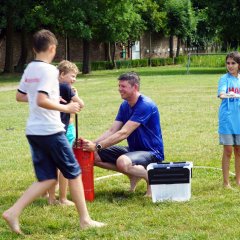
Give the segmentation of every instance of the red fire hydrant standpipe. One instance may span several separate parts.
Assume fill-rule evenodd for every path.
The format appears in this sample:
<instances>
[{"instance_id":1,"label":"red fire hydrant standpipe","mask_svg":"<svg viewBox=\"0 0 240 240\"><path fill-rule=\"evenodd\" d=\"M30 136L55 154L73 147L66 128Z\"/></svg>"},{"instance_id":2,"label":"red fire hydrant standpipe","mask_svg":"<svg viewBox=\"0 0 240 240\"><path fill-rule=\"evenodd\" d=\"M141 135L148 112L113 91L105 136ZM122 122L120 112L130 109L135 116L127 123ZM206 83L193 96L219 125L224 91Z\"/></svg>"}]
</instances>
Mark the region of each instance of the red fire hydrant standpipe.
<instances>
[{"instance_id":1,"label":"red fire hydrant standpipe","mask_svg":"<svg viewBox=\"0 0 240 240\"><path fill-rule=\"evenodd\" d=\"M82 146L82 140L78 138L78 116L76 113L75 117L76 137L75 143L74 143L73 147L73 151L82 171L82 180L84 189L85 199L85 200L89 201L93 201L94 199L94 152L83 151Z\"/></svg>"}]
</instances>

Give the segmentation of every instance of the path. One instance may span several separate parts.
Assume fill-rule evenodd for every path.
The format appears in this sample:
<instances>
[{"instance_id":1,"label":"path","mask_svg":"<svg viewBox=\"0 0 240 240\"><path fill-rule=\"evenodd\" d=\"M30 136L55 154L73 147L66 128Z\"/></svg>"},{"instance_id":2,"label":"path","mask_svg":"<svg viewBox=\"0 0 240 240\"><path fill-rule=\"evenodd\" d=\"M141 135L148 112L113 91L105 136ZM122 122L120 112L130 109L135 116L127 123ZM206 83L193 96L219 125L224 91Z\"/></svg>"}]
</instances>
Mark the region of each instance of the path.
<instances>
[{"instance_id":1,"label":"path","mask_svg":"<svg viewBox=\"0 0 240 240\"><path fill-rule=\"evenodd\" d=\"M3 86L1 87L0 85L0 92L10 91L13 90L17 90L18 85L14 85L16 86Z\"/></svg>"}]
</instances>

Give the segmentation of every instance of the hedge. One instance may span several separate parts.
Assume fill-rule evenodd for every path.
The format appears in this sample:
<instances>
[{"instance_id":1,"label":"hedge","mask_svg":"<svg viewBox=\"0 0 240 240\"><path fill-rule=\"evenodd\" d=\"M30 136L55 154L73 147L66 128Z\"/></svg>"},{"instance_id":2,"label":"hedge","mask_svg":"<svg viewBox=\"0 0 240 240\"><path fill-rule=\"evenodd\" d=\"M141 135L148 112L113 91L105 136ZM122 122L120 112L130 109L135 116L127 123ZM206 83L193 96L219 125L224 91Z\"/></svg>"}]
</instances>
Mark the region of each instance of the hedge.
<instances>
[{"instance_id":1,"label":"hedge","mask_svg":"<svg viewBox=\"0 0 240 240\"><path fill-rule=\"evenodd\" d=\"M115 65L117 69L128 68L147 67L148 66L161 66L177 64L182 64L186 62L186 56L179 56L181 57L171 58L158 58L146 59L148 58L143 59L125 60L117 60L115 61ZM93 61L95 62L91 62L91 70L102 70L113 69L113 65L112 62L106 61ZM75 62L79 69L81 70L82 68L82 62Z\"/></svg>"}]
</instances>

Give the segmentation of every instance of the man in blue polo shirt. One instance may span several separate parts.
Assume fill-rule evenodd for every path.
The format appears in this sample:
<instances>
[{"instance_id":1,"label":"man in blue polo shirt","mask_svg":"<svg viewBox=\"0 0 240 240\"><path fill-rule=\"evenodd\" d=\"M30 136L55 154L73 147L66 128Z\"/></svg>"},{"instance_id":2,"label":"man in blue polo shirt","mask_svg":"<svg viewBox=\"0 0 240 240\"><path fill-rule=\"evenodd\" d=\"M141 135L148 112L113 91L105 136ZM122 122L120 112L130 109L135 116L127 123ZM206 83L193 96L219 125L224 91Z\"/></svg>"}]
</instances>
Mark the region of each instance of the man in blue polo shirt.
<instances>
[{"instance_id":1,"label":"man in blue polo shirt","mask_svg":"<svg viewBox=\"0 0 240 240\"><path fill-rule=\"evenodd\" d=\"M118 79L119 83L119 92L123 100L115 120L111 127L94 142L84 139L83 142L83 146L84 150L95 151L95 165L104 168L120 172L128 176L130 180L130 191L134 191L137 183L142 177L147 183L147 190L146 195L151 197L151 190L148 183L148 177L146 168L149 163L163 161L164 159L164 152L161 128L160 123L160 117L158 109L155 103L149 98L143 95L139 92L140 84L140 78L135 72L122 74ZM127 138L128 147L114 145Z\"/></svg>"}]
</instances>

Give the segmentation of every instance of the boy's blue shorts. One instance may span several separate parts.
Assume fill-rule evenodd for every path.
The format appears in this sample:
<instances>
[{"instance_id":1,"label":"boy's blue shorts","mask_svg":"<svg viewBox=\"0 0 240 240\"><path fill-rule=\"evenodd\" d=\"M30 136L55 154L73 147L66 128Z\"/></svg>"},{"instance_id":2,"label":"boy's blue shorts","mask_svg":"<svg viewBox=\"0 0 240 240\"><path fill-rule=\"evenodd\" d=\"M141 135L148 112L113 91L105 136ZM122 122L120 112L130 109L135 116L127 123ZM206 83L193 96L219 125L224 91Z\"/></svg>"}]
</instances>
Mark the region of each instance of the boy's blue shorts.
<instances>
[{"instance_id":1,"label":"boy's blue shorts","mask_svg":"<svg viewBox=\"0 0 240 240\"><path fill-rule=\"evenodd\" d=\"M80 167L74 155L72 148L69 143L64 132L62 132L55 134L46 136L26 135L29 142L31 150L33 163L37 179L40 181L52 179L57 179L57 167L61 172L65 178L70 179L75 179L79 174L80 176L81 171Z\"/></svg>"}]
</instances>

